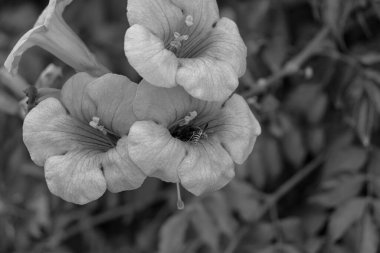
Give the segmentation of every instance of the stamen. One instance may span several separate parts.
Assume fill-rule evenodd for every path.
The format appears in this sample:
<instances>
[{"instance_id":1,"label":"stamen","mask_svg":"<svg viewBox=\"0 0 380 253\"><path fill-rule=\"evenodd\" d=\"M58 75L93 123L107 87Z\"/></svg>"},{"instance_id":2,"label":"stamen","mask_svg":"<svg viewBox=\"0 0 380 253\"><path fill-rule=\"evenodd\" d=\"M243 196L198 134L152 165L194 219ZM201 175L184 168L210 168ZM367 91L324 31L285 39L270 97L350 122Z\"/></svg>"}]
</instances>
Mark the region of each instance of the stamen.
<instances>
[{"instance_id":1,"label":"stamen","mask_svg":"<svg viewBox=\"0 0 380 253\"><path fill-rule=\"evenodd\" d=\"M174 32L174 40L171 41L169 45L169 50L170 50L175 53L179 50L182 45L182 41L185 41L189 39L189 36L187 35L181 35L180 33L176 32Z\"/></svg>"},{"instance_id":2,"label":"stamen","mask_svg":"<svg viewBox=\"0 0 380 253\"><path fill-rule=\"evenodd\" d=\"M104 134L107 138L108 141L114 148L117 142L119 138L120 140L120 136L112 131L108 130L105 126L101 124L100 119L99 117L95 116L94 116L89 124L90 126L98 130Z\"/></svg>"},{"instance_id":3,"label":"stamen","mask_svg":"<svg viewBox=\"0 0 380 253\"><path fill-rule=\"evenodd\" d=\"M193 21L193 17L191 15L187 15L185 20L186 26L190 27L194 24Z\"/></svg>"},{"instance_id":4,"label":"stamen","mask_svg":"<svg viewBox=\"0 0 380 253\"><path fill-rule=\"evenodd\" d=\"M98 117L93 117L91 122L89 122L89 125L94 128L100 131L105 135L107 135L108 132L107 131L105 127L104 126L100 124L100 118Z\"/></svg>"},{"instance_id":5,"label":"stamen","mask_svg":"<svg viewBox=\"0 0 380 253\"><path fill-rule=\"evenodd\" d=\"M188 116L185 116L184 120L183 118L183 122L179 123L179 126L184 126L189 124L191 120L192 121L195 117L196 119L197 113L196 111L192 111L191 113L190 111Z\"/></svg>"},{"instance_id":6,"label":"stamen","mask_svg":"<svg viewBox=\"0 0 380 253\"><path fill-rule=\"evenodd\" d=\"M185 205L184 204L184 203L181 197L180 185L179 182L176 183L177 187L177 206L178 210L183 210Z\"/></svg>"}]
</instances>

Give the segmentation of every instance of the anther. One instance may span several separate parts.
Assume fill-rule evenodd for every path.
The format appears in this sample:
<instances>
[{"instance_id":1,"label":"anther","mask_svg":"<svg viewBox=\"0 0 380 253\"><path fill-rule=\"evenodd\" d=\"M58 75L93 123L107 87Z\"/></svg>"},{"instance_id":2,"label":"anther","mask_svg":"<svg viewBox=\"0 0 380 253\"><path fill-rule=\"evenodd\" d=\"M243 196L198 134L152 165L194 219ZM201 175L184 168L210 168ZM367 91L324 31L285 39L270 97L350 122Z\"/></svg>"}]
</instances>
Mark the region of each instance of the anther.
<instances>
[{"instance_id":1,"label":"anther","mask_svg":"<svg viewBox=\"0 0 380 253\"><path fill-rule=\"evenodd\" d=\"M177 187L177 206L178 210L183 210L184 208L184 203L181 197L180 185L179 182L176 183Z\"/></svg>"},{"instance_id":2,"label":"anther","mask_svg":"<svg viewBox=\"0 0 380 253\"><path fill-rule=\"evenodd\" d=\"M188 116L185 116L185 117L181 123L179 123L179 126L184 126L189 124L191 120L192 121L195 117L196 119L197 113L196 111L192 111L191 113L190 111Z\"/></svg>"},{"instance_id":3,"label":"anther","mask_svg":"<svg viewBox=\"0 0 380 253\"><path fill-rule=\"evenodd\" d=\"M174 41L173 39L170 43L170 47L169 50L176 52L182 45L182 41L185 41L189 39L189 36L187 35L181 35L180 33L176 32L174 32Z\"/></svg>"},{"instance_id":4,"label":"anther","mask_svg":"<svg viewBox=\"0 0 380 253\"><path fill-rule=\"evenodd\" d=\"M191 15L187 15L185 20L186 26L190 27L194 24L193 21L193 17Z\"/></svg>"},{"instance_id":5,"label":"anther","mask_svg":"<svg viewBox=\"0 0 380 253\"><path fill-rule=\"evenodd\" d=\"M94 128L100 131L105 135L107 135L108 132L104 126L100 124L100 118L98 117L93 117L91 122L89 122L89 125Z\"/></svg>"}]
</instances>

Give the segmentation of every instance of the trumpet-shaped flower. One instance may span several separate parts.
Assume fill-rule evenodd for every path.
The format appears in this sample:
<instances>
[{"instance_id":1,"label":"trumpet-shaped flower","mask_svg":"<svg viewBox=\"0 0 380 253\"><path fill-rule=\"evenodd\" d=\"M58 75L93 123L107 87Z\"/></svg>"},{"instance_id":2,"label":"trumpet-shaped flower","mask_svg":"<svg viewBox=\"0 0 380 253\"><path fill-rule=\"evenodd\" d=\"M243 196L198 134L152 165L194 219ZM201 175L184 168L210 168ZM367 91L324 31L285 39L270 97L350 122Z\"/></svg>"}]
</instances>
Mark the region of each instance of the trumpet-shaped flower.
<instances>
[{"instance_id":1,"label":"trumpet-shaped flower","mask_svg":"<svg viewBox=\"0 0 380 253\"><path fill-rule=\"evenodd\" d=\"M179 85L183 87L188 93L197 98L210 101L222 101L228 98L238 85L238 78L244 74L246 67L246 58L247 50L236 25L233 21L227 18L220 18L217 5L215 0L129 0L127 10L128 19L131 26L127 31L125 37L125 53L130 63L143 78L154 85L169 88Z\"/></svg>"},{"instance_id":2,"label":"trumpet-shaped flower","mask_svg":"<svg viewBox=\"0 0 380 253\"><path fill-rule=\"evenodd\" d=\"M133 83L126 77L113 74L106 74L96 79L85 73L78 73L66 82L62 89L60 99L50 97L42 101L26 115L23 127L23 138L33 160L37 165L44 166L47 183L51 192L67 201L79 204L84 204L100 197L107 189L112 192L116 192L138 188L143 182L146 176L130 159L128 153L128 140L127 135L130 127L136 120L132 107L132 103L136 93L137 85Z\"/></svg>"},{"instance_id":3,"label":"trumpet-shaped flower","mask_svg":"<svg viewBox=\"0 0 380 253\"><path fill-rule=\"evenodd\" d=\"M19 63L22 56L25 51L34 46L38 46L48 51L79 72L87 72L94 76L100 76L109 72L104 66L97 62L93 54L88 49L83 42L72 30L63 19L62 14L66 6L70 4L72 0L50 0L48 5L44 10L36 22L33 28L23 35L14 47L4 64L7 70L12 73L17 73Z\"/></svg>"},{"instance_id":4,"label":"trumpet-shaped flower","mask_svg":"<svg viewBox=\"0 0 380 253\"><path fill-rule=\"evenodd\" d=\"M234 163L243 163L251 152L257 137L261 131L260 126L244 99L238 95L233 95L224 103L203 101L192 97L181 87L167 88L160 88L143 81L138 87L137 93L133 105L134 112L138 119L131 127L128 137L128 149L131 160L148 176L156 177L169 182L181 183L185 189L196 195L219 189L228 183L234 176Z\"/></svg>"}]
</instances>

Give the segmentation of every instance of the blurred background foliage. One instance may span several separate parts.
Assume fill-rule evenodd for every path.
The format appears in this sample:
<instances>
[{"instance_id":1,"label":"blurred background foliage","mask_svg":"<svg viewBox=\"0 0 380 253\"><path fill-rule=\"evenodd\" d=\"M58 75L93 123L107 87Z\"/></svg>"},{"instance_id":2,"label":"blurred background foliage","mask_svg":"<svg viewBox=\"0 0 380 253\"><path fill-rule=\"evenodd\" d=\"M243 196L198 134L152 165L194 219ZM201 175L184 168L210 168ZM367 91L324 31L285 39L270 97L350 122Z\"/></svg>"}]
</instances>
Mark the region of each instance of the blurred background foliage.
<instances>
[{"instance_id":1,"label":"blurred background foliage","mask_svg":"<svg viewBox=\"0 0 380 253\"><path fill-rule=\"evenodd\" d=\"M32 163L22 141L23 91L31 85L60 87L74 71L40 48L34 48L24 55L20 68L20 76L13 78L0 68L0 252L52 252L56 253L97 252L126 252L191 253L195 252L228 253L318 253L322 252L341 253L379 253L380 201L380 141L379 136L380 92L380 2L376 0L220 0L220 14L235 20L248 47L248 70L241 80L237 92L245 97L262 124L263 133L258 139L254 151L245 164L237 167L237 177L221 191L197 198L185 193L186 208L182 211L176 210L176 186L149 178L140 189L119 194L106 193L101 199L85 206L78 206L62 201L48 191L44 178L43 170ZM76 0L66 9L65 19L103 63L116 73L123 74L138 82L140 78L127 62L123 50L123 37L128 25L125 14L126 0ZM15 43L34 23L47 1L29 0L0 0L0 64L2 64Z\"/></svg>"}]
</instances>

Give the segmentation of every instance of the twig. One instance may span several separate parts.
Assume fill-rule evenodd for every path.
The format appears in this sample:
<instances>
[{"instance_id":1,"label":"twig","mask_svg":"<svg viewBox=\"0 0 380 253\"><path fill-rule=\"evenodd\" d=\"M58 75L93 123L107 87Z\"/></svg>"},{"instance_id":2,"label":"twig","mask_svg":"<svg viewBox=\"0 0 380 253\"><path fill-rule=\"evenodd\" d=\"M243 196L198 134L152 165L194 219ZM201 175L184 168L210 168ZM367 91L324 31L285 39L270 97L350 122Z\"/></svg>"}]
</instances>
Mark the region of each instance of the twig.
<instances>
[{"instance_id":1,"label":"twig","mask_svg":"<svg viewBox=\"0 0 380 253\"><path fill-rule=\"evenodd\" d=\"M316 170L323 161L325 156L324 154L321 154L308 164L296 174L287 181L277 189L277 191L267 198L266 202L257 216L257 218L252 223L248 223L244 225L236 235L230 242L224 253L233 253L237 247L239 243L243 238L249 231L252 225L264 217L264 216L272 207L274 205L291 190L298 184L301 182L314 171Z\"/></svg>"},{"instance_id":2,"label":"twig","mask_svg":"<svg viewBox=\"0 0 380 253\"><path fill-rule=\"evenodd\" d=\"M278 72L271 76L267 78L259 80L258 84L253 87L248 91L244 94L243 92L243 97L248 98L263 93L278 81L284 78L297 73L301 70L302 65L312 56L318 52L321 48L321 42L323 42L329 34L329 28L325 27L319 31L316 35L302 51L286 63L282 69Z\"/></svg>"}]
</instances>

